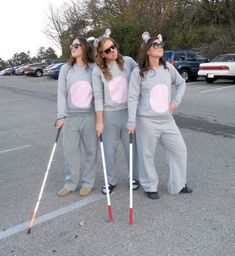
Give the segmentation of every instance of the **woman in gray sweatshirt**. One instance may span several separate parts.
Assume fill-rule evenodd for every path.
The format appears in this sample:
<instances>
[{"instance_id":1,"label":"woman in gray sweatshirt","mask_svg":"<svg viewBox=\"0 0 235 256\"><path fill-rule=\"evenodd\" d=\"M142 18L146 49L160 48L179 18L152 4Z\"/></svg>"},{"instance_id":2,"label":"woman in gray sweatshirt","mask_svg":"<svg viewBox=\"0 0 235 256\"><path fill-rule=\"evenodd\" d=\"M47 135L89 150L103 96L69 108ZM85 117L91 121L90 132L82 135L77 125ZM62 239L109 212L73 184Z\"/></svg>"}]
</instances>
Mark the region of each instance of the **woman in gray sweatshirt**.
<instances>
[{"instance_id":1,"label":"woman in gray sweatshirt","mask_svg":"<svg viewBox=\"0 0 235 256\"><path fill-rule=\"evenodd\" d=\"M81 180L81 188L79 192L80 196L88 195L91 191L94 185L95 179L95 167L97 156L97 152L98 142L95 129L96 121L94 108L93 93L91 80L92 70L94 66L94 62L92 52L92 48L87 39L85 38L78 37L73 42L71 46L71 57L67 64L63 65L59 74L58 87L58 111L56 124L57 128L63 127L63 144L65 164L65 182L64 186L57 194L60 196L66 196L71 192L76 190L78 185L78 181ZM83 144L85 153L84 168L80 173L81 161L81 143Z\"/></svg>"},{"instance_id":2,"label":"woman in gray sweatshirt","mask_svg":"<svg viewBox=\"0 0 235 256\"><path fill-rule=\"evenodd\" d=\"M136 131L136 135L139 165L139 174L140 182L144 189L147 195L151 199L159 199L158 188L158 177L154 162L154 157L158 140L162 144L166 154L166 158L170 168L170 172L167 189L169 193L173 194L184 193L189 193L193 191L186 186L186 172L187 150L185 143L172 115L173 112L180 103L185 90L186 84L184 80L177 71L173 65L166 63L163 59L163 49L164 43L161 35L150 37L149 33L145 32L142 36L145 41L140 50L140 57L139 66L134 69L131 75L129 88L128 105L128 131L132 132ZM175 95L171 98L171 87L174 85L176 89Z\"/></svg>"},{"instance_id":3,"label":"woman in gray sweatshirt","mask_svg":"<svg viewBox=\"0 0 235 256\"><path fill-rule=\"evenodd\" d=\"M131 72L137 64L132 58L126 56L124 57L120 54L117 43L110 37L111 32L108 28L104 35L97 39L96 39L94 43L97 48L97 56L96 61L97 65L94 68L92 74L92 80L94 92L96 118L97 116L96 130L98 136L103 135L104 150L107 170L107 174L109 186L109 192L111 193L117 182L117 168L116 163L118 143L121 139L128 163L129 157L129 137L126 125L128 115L127 110L127 101L129 82ZM139 183L136 169L134 165L133 182L133 189L135 190L139 188ZM106 195L106 189L104 185L102 192Z\"/></svg>"}]
</instances>

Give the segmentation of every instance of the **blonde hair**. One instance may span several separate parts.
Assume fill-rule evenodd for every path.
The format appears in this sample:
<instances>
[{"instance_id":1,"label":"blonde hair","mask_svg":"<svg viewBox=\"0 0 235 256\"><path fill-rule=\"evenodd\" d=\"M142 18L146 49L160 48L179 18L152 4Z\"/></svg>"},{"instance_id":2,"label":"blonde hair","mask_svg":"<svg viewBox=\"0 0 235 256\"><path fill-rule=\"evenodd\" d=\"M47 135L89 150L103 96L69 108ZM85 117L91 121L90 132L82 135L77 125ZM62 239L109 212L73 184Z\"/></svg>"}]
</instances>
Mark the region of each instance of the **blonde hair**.
<instances>
[{"instance_id":1,"label":"blonde hair","mask_svg":"<svg viewBox=\"0 0 235 256\"><path fill-rule=\"evenodd\" d=\"M115 41L115 40L109 37L102 37L102 38L99 42L97 47L96 60L97 65L99 66L105 78L105 79L110 80L112 79L112 75L107 65L106 59L102 56L102 50L104 43L108 40L112 41L115 46L116 46L117 50L117 57L116 61L120 70L123 71L124 71L124 61L123 56L119 53L119 49L118 45Z\"/></svg>"}]
</instances>

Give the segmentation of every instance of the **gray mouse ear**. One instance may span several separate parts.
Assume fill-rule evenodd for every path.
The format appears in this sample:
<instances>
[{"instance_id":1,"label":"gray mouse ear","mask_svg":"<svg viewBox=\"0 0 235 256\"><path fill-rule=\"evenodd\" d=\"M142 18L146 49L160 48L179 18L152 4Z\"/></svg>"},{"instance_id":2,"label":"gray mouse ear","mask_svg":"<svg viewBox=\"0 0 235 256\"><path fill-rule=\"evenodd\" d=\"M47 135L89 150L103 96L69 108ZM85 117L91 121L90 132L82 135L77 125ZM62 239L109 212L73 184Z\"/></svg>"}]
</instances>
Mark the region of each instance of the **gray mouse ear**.
<instances>
[{"instance_id":1,"label":"gray mouse ear","mask_svg":"<svg viewBox=\"0 0 235 256\"><path fill-rule=\"evenodd\" d=\"M99 39L96 38L93 43L94 47L97 48L99 43Z\"/></svg>"},{"instance_id":2,"label":"gray mouse ear","mask_svg":"<svg viewBox=\"0 0 235 256\"><path fill-rule=\"evenodd\" d=\"M104 35L102 36L106 37L109 37L111 34L111 29L107 28L109 29L106 29Z\"/></svg>"},{"instance_id":3,"label":"gray mouse ear","mask_svg":"<svg viewBox=\"0 0 235 256\"><path fill-rule=\"evenodd\" d=\"M163 42L163 39L161 34L158 34L157 37L159 39L160 43Z\"/></svg>"},{"instance_id":4,"label":"gray mouse ear","mask_svg":"<svg viewBox=\"0 0 235 256\"><path fill-rule=\"evenodd\" d=\"M146 44L148 40L149 40L150 36L149 32L144 32L142 35L142 39L143 39Z\"/></svg>"},{"instance_id":5,"label":"gray mouse ear","mask_svg":"<svg viewBox=\"0 0 235 256\"><path fill-rule=\"evenodd\" d=\"M86 38L86 41L89 43L95 40L95 37L88 37L90 38Z\"/></svg>"}]
</instances>

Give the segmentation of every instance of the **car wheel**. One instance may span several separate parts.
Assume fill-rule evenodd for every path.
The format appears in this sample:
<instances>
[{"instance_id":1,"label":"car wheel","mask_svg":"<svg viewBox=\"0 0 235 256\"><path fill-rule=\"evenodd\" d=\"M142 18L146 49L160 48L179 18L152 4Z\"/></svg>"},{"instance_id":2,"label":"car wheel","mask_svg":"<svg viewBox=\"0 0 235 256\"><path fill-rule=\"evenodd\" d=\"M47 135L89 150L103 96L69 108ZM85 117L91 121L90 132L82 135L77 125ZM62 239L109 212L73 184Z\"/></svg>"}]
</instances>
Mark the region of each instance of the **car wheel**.
<instances>
[{"instance_id":1,"label":"car wheel","mask_svg":"<svg viewBox=\"0 0 235 256\"><path fill-rule=\"evenodd\" d=\"M43 74L42 70L36 70L35 73L36 78L37 77L41 77Z\"/></svg>"},{"instance_id":2,"label":"car wheel","mask_svg":"<svg viewBox=\"0 0 235 256\"><path fill-rule=\"evenodd\" d=\"M186 83L187 82L189 81L189 71L187 70L181 70L180 73L181 77L182 76Z\"/></svg>"},{"instance_id":3,"label":"car wheel","mask_svg":"<svg viewBox=\"0 0 235 256\"><path fill-rule=\"evenodd\" d=\"M206 81L208 83L212 83L216 80L213 78L208 78L207 76Z\"/></svg>"}]
</instances>

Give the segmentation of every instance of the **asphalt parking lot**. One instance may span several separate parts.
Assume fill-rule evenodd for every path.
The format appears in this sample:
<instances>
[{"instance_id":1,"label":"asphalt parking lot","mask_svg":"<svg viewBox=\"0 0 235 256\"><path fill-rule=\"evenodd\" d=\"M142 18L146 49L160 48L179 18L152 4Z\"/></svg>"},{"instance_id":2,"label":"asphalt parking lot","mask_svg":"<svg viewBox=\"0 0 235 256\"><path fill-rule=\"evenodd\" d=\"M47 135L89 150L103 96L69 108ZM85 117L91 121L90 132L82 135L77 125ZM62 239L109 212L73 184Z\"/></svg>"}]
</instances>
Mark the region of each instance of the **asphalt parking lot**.
<instances>
[{"instance_id":1,"label":"asphalt parking lot","mask_svg":"<svg viewBox=\"0 0 235 256\"><path fill-rule=\"evenodd\" d=\"M111 197L114 217L113 223L107 222L106 199L100 192L104 182L100 154L97 164L97 176L95 188L89 197L79 197L76 192L62 199L55 194L63 185L63 154L60 136L44 192L31 234L27 235L27 225L36 202L56 135L56 129L53 127L56 115L56 99L57 81L45 78L21 77L0 77L0 161L1 165L0 170L0 256L33 256L61 255L76 256L143 256L233 256L235 249L235 152L235 85L226 81L217 81L213 84L208 84L203 80L187 84L187 89L182 103L175 113L175 119L180 128L188 148L188 183L193 189L193 194L172 196L167 193L166 186L169 171L160 144L156 153L156 161L160 182L159 189L160 199L155 201L148 199L141 189L134 192L134 223L131 227L128 223L129 205L128 172L121 146L118 153L119 183Z\"/></svg>"}]
</instances>

